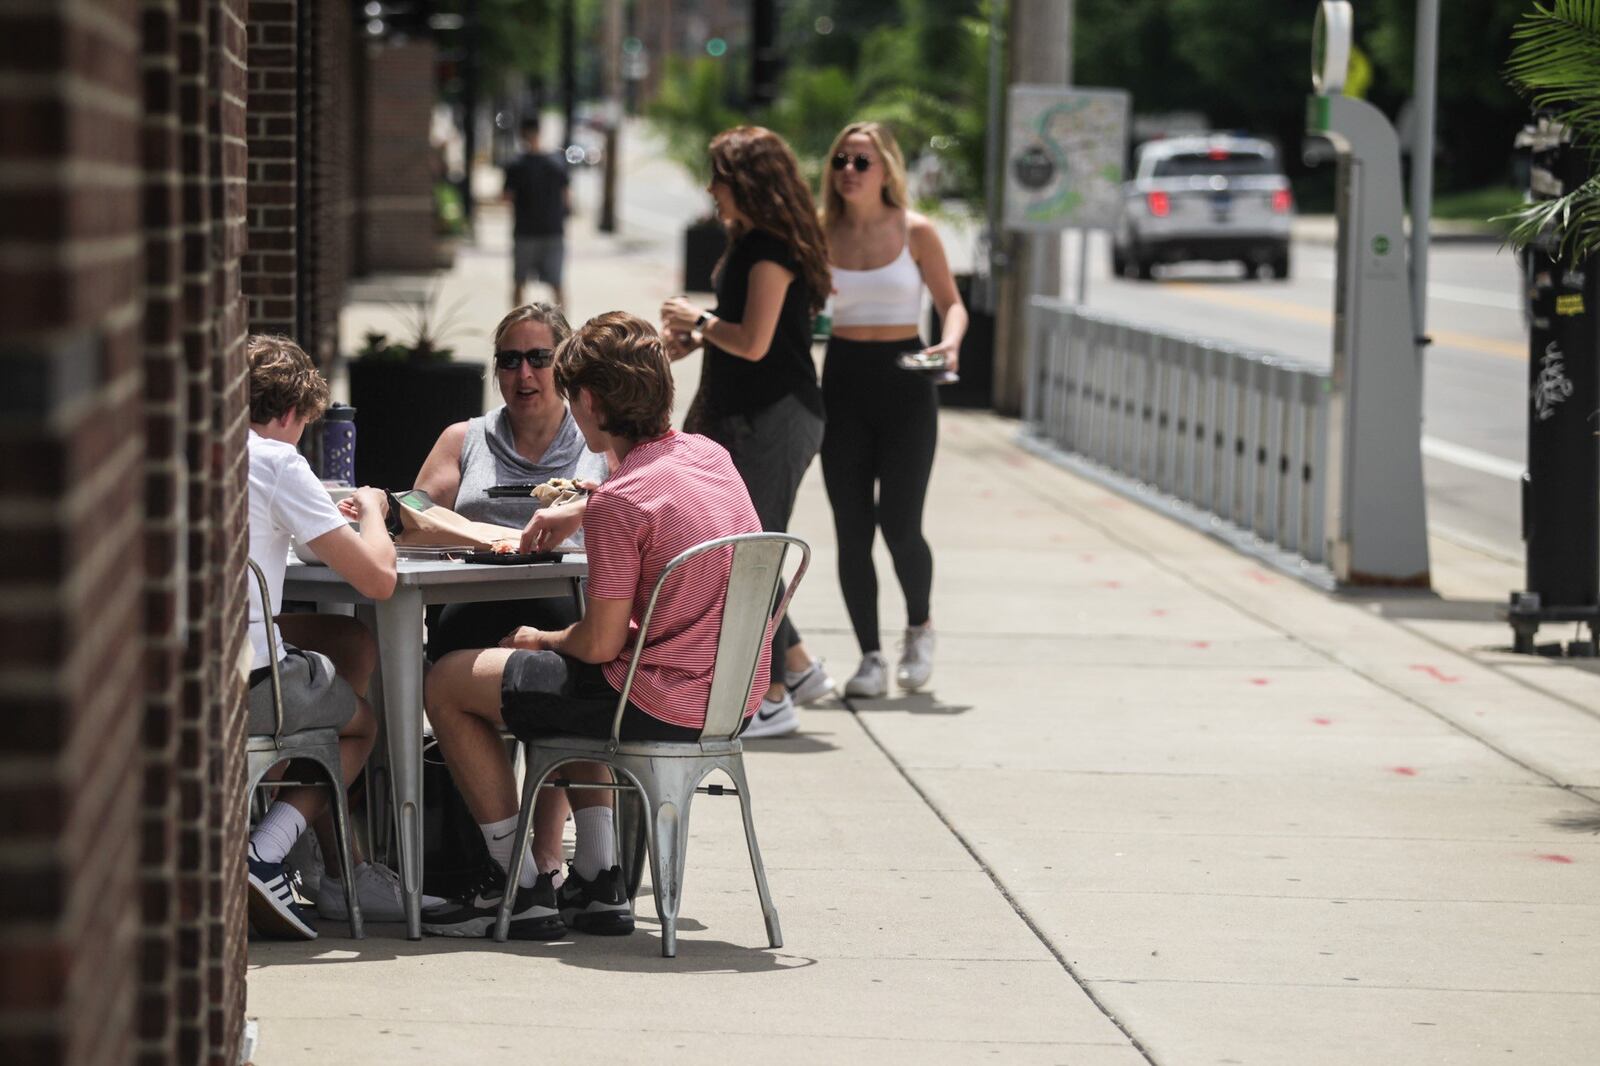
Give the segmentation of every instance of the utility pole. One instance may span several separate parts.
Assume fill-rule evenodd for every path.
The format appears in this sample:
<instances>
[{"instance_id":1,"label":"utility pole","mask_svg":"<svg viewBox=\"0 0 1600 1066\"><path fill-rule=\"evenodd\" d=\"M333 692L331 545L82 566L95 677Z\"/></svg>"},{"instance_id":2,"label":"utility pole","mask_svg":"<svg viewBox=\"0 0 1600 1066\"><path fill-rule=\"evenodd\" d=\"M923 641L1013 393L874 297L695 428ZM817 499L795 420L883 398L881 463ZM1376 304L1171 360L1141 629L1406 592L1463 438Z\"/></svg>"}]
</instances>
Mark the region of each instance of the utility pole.
<instances>
[{"instance_id":1,"label":"utility pole","mask_svg":"<svg viewBox=\"0 0 1600 1066\"><path fill-rule=\"evenodd\" d=\"M617 231L617 188L619 177L620 126L623 114L622 99L622 81L623 0L606 0L604 31L604 59L607 117L602 202L598 226L600 232L613 233Z\"/></svg>"},{"instance_id":2,"label":"utility pole","mask_svg":"<svg viewBox=\"0 0 1600 1066\"><path fill-rule=\"evenodd\" d=\"M576 119L576 7L579 0L561 0L560 33L560 89L563 115L563 151L577 142Z\"/></svg>"},{"instance_id":3,"label":"utility pole","mask_svg":"<svg viewBox=\"0 0 1600 1066\"><path fill-rule=\"evenodd\" d=\"M1414 328L1418 339L1419 357L1426 331L1427 289L1432 198L1439 14L1439 0L1418 0L1414 60L1414 128L1411 149L1411 250L1410 261Z\"/></svg>"},{"instance_id":4,"label":"utility pole","mask_svg":"<svg viewBox=\"0 0 1600 1066\"><path fill-rule=\"evenodd\" d=\"M464 217L470 228L474 220L475 204L473 192L474 161L477 148L477 119L481 57L481 27L477 0L467 0L464 4L462 86L464 173L460 192Z\"/></svg>"},{"instance_id":5,"label":"utility pole","mask_svg":"<svg viewBox=\"0 0 1600 1066\"><path fill-rule=\"evenodd\" d=\"M778 17L776 0L753 0L751 12L751 77L748 97L751 107L770 106L776 99L781 58L777 44Z\"/></svg>"},{"instance_id":6,"label":"utility pole","mask_svg":"<svg viewBox=\"0 0 1600 1066\"><path fill-rule=\"evenodd\" d=\"M1021 407L1022 379L1027 361L1029 299L1035 294L1059 295L1061 284L1061 235L1057 233L999 235L995 248L1005 250L996 318L993 402L998 413L1016 414ZM1008 83L1057 86L1071 85L1071 55L1072 0L1011 0L1008 38L1010 59Z\"/></svg>"}]
</instances>

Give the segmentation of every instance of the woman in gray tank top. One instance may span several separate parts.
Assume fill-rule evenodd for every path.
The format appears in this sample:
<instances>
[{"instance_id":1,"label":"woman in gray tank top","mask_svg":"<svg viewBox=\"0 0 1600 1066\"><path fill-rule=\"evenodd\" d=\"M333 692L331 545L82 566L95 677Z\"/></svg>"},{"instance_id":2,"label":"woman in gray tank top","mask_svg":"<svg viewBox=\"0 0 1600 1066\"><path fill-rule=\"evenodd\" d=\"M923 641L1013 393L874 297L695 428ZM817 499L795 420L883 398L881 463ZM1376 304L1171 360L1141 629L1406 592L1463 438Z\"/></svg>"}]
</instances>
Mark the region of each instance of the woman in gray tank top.
<instances>
[{"instance_id":1,"label":"woman in gray tank top","mask_svg":"<svg viewBox=\"0 0 1600 1066\"><path fill-rule=\"evenodd\" d=\"M555 386L549 360L555 347L571 333L562 312L547 304L530 304L513 309L495 329L494 377L505 403L479 417L447 427L424 462L415 484L439 504L472 519L521 528L541 505L531 497L489 497L488 488L504 484L534 484L558 477L600 482L608 475L607 457L591 453ZM577 619L577 606L560 598L492 603L449 605L429 617L428 657L433 660L451 650L494 646L518 625L560 630Z\"/></svg>"}]
</instances>

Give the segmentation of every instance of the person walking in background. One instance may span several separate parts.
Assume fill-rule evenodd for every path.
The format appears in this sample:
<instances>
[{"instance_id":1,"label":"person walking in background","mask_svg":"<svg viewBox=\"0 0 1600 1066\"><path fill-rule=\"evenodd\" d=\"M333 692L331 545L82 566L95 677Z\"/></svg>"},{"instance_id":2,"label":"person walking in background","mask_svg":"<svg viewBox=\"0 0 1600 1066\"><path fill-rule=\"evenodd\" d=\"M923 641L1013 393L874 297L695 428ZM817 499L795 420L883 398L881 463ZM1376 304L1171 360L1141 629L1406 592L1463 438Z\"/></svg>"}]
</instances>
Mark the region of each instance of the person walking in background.
<instances>
[{"instance_id":1,"label":"person walking in background","mask_svg":"<svg viewBox=\"0 0 1600 1066\"><path fill-rule=\"evenodd\" d=\"M895 680L906 691L920 690L931 678L935 640L931 618L932 552L922 532L923 507L937 443L938 401L933 372L901 366L903 356L920 353L943 358L942 370L955 372L968 319L937 231L928 218L909 210L904 160L891 132L875 122L849 124L836 138L824 171L822 215L834 285L833 332L827 348L822 387L829 420L821 451L825 484L834 515L841 587L863 658L844 690L847 696L880 697L887 694L887 662L880 648L877 575L871 554L876 531L881 528L906 600L907 625ZM943 323L941 342L925 349L918 333L923 287L927 287Z\"/></svg>"},{"instance_id":2,"label":"person walking in background","mask_svg":"<svg viewBox=\"0 0 1600 1066\"><path fill-rule=\"evenodd\" d=\"M819 449L823 434L823 405L811 351L812 322L831 290L825 245L814 205L791 148L778 135L761 127L739 127L719 133L709 145L712 176L709 188L730 240L716 273L718 306L710 312L680 297L665 302L661 314L671 357L680 358L703 343L706 350L700 389L685 430L706 435L726 447L751 496L765 531L786 531L802 476ZM774 635L770 689L745 737L784 735L799 729L796 707L831 693L834 685L820 662L812 660L787 616Z\"/></svg>"},{"instance_id":3,"label":"person walking in background","mask_svg":"<svg viewBox=\"0 0 1600 1066\"><path fill-rule=\"evenodd\" d=\"M545 283L552 289L552 303L564 308L563 272L565 255L564 236L566 218L571 210L569 176L564 158L539 151L540 129L538 117L524 119L520 128L524 143L524 152L505 167L503 198L514 207L512 307L522 306L525 286L529 280Z\"/></svg>"}]
</instances>

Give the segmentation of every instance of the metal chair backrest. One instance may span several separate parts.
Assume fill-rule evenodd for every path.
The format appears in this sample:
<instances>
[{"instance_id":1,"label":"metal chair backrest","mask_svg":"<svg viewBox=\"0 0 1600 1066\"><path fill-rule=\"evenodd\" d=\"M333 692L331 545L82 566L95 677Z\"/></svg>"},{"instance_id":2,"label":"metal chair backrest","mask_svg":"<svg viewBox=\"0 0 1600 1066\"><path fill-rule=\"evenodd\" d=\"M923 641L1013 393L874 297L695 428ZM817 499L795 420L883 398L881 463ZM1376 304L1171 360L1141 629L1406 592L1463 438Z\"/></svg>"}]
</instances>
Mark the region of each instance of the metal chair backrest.
<instances>
[{"instance_id":1,"label":"metal chair backrest","mask_svg":"<svg viewBox=\"0 0 1600 1066\"><path fill-rule=\"evenodd\" d=\"M668 578L681 566L700 555L731 546L733 550L705 721L700 740L705 741L729 740L738 733L745 714L746 702L762 655L768 654L770 630L780 622L809 564L810 551L808 543L789 534L764 532L716 538L684 551L670 561L658 577L640 625L614 719L610 742L615 746L639 659L645 646L653 613ZM786 587L782 585L783 565L791 546L801 551L800 565Z\"/></svg>"},{"instance_id":2,"label":"metal chair backrest","mask_svg":"<svg viewBox=\"0 0 1600 1066\"><path fill-rule=\"evenodd\" d=\"M247 564L254 577L260 595L269 661L275 716L274 738L281 738L284 730L284 718L281 683L278 666L279 654L267 579L261 567L252 559L247 558Z\"/></svg>"}]
</instances>

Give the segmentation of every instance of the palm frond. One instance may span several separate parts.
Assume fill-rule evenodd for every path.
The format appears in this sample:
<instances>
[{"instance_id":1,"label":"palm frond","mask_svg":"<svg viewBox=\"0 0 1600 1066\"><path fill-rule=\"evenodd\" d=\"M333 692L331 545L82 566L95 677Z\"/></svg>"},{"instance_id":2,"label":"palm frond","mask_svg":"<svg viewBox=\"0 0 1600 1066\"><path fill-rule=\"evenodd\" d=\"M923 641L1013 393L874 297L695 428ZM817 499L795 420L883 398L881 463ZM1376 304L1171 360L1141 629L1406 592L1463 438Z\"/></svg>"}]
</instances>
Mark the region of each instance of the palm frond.
<instances>
[{"instance_id":1,"label":"palm frond","mask_svg":"<svg viewBox=\"0 0 1600 1066\"><path fill-rule=\"evenodd\" d=\"M1600 145L1600 0L1554 0L1550 7L1537 4L1517 25L1512 34L1514 46L1506 67L1507 76L1514 87L1528 97L1535 108L1557 111L1581 144Z\"/></svg>"},{"instance_id":2,"label":"palm frond","mask_svg":"<svg viewBox=\"0 0 1600 1066\"><path fill-rule=\"evenodd\" d=\"M1513 223L1507 238L1512 247L1523 248L1548 237L1556 247L1556 257L1567 262L1580 262L1600 248L1600 175L1589 179L1581 186L1557 198L1530 203L1519 210L1496 219Z\"/></svg>"}]
</instances>

